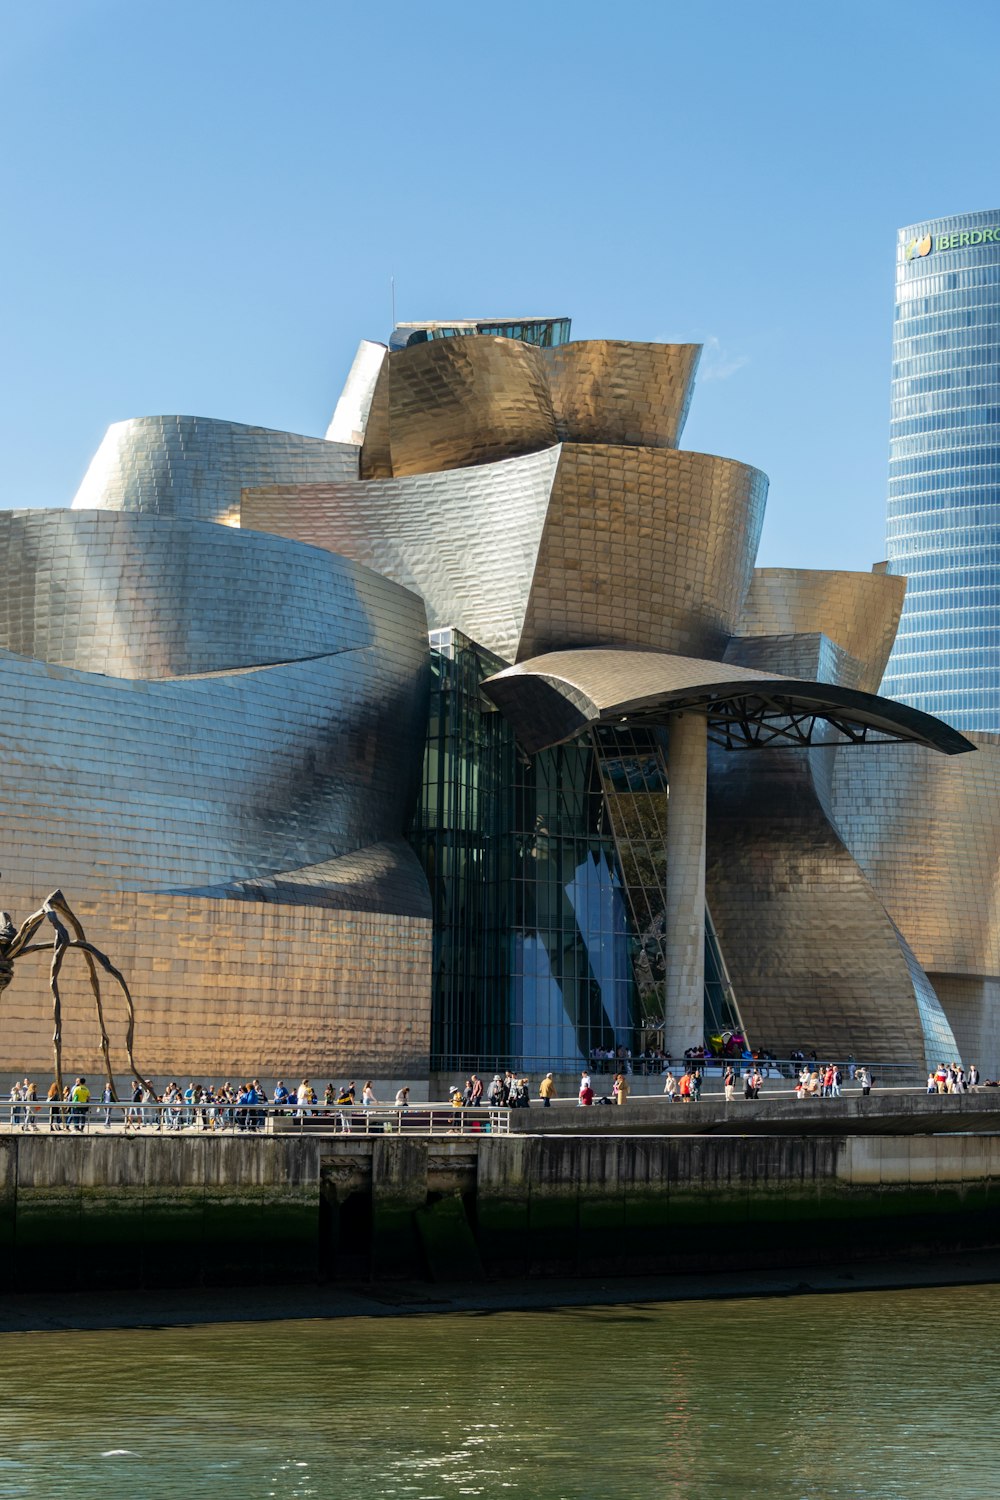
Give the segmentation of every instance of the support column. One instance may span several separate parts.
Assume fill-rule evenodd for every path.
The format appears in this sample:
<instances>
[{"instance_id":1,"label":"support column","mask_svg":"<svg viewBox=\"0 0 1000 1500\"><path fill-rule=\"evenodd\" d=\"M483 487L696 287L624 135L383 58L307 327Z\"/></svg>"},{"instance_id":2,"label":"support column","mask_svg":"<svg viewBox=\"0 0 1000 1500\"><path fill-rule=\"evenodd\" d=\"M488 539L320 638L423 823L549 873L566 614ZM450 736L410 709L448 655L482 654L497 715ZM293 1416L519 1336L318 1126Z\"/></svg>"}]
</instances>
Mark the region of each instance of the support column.
<instances>
[{"instance_id":1,"label":"support column","mask_svg":"<svg viewBox=\"0 0 1000 1500\"><path fill-rule=\"evenodd\" d=\"M707 760L707 719L701 714L686 712L673 715L668 719L668 774L669 788L667 834L665 906L665 948L666 970L664 1021L664 1046L674 1060L682 1058L686 1049L703 1041L704 1023L704 958Z\"/></svg>"}]
</instances>

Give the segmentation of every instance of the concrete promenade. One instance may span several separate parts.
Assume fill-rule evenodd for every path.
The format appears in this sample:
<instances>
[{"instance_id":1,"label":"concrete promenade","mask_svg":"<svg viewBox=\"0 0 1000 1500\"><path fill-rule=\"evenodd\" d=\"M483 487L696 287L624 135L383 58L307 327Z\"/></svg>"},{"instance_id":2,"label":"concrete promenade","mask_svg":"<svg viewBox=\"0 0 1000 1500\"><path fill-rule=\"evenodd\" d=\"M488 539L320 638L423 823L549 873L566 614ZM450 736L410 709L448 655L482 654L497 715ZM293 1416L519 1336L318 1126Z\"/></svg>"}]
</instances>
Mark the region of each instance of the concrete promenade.
<instances>
[{"instance_id":1,"label":"concrete promenade","mask_svg":"<svg viewBox=\"0 0 1000 1500\"><path fill-rule=\"evenodd\" d=\"M672 1103L661 1095L631 1096L625 1105L582 1108L573 1100L558 1100L547 1110L533 1102L531 1109L511 1111L510 1132L579 1135L627 1134L632 1135L772 1134L797 1136L828 1135L903 1135L1000 1131L1000 1088L953 1095L929 1095L922 1089L879 1089L865 1098L858 1089L838 1098L799 1100L791 1089L767 1092L754 1101L739 1097L727 1104L718 1094L704 1095L699 1103Z\"/></svg>"}]
</instances>

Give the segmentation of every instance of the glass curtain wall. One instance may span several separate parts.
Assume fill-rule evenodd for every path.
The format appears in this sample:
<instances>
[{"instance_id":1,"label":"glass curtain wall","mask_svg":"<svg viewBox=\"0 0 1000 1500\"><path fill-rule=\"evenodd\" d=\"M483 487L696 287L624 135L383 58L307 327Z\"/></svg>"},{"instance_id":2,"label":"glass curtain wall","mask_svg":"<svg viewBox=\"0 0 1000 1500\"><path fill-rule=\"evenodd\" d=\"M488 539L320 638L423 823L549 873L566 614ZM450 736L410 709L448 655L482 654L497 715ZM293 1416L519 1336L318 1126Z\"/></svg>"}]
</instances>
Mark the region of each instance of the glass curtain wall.
<instances>
[{"instance_id":1,"label":"glass curtain wall","mask_svg":"<svg viewBox=\"0 0 1000 1500\"><path fill-rule=\"evenodd\" d=\"M512 1045L527 1069L575 1069L596 1050L634 1049L636 1038L635 991L632 963L633 935L615 847L592 744L587 737L517 762L516 821L510 848L514 903L512 942Z\"/></svg>"},{"instance_id":2,"label":"glass curtain wall","mask_svg":"<svg viewBox=\"0 0 1000 1500\"><path fill-rule=\"evenodd\" d=\"M389 347L394 350L435 339L481 335L505 337L541 347L554 347L570 342L571 319L566 318L553 319L537 319L500 322L465 320L455 323L429 322L425 325L417 326L410 324L397 325L390 338Z\"/></svg>"},{"instance_id":3,"label":"glass curtain wall","mask_svg":"<svg viewBox=\"0 0 1000 1500\"><path fill-rule=\"evenodd\" d=\"M634 972L646 1041L662 1030L665 1000L665 904L669 786L665 730L653 728L601 729L594 735L599 767L632 918ZM705 912L705 1042L714 1050L739 1050L744 1033L735 997L709 910Z\"/></svg>"},{"instance_id":4,"label":"glass curtain wall","mask_svg":"<svg viewBox=\"0 0 1000 1500\"><path fill-rule=\"evenodd\" d=\"M526 759L518 750L511 729L480 691L483 679L507 665L455 630L431 632L432 694L421 798L410 837L431 883L434 920L432 1068L517 1066L531 1071L577 1067L596 1048L633 1047L636 1036L631 925L592 747L588 739Z\"/></svg>"},{"instance_id":5,"label":"glass curtain wall","mask_svg":"<svg viewBox=\"0 0 1000 1500\"><path fill-rule=\"evenodd\" d=\"M433 949L432 1066L451 1066L450 1058L508 1053L510 1045L508 932L512 921L508 844L514 821L514 792L517 751L512 730L481 692L480 683L507 664L456 631L449 629L430 632L432 684L421 796L410 837L430 884L434 925Z\"/></svg>"},{"instance_id":6,"label":"glass curtain wall","mask_svg":"<svg viewBox=\"0 0 1000 1500\"><path fill-rule=\"evenodd\" d=\"M898 633L881 691L939 716L963 730L1000 731L1000 210L924 222L898 232L887 542L888 570L908 576L908 585Z\"/></svg>"},{"instance_id":7,"label":"glass curtain wall","mask_svg":"<svg viewBox=\"0 0 1000 1500\"><path fill-rule=\"evenodd\" d=\"M664 904L668 783L661 731L605 729L529 758L518 751L511 728L480 691L483 679L507 665L453 629L431 634L433 685L422 794L411 837L431 884L434 918L432 1065L433 1069L572 1071L595 1056L656 1046L665 997ZM738 1012L710 919L706 913L706 1040L741 1033Z\"/></svg>"}]
</instances>

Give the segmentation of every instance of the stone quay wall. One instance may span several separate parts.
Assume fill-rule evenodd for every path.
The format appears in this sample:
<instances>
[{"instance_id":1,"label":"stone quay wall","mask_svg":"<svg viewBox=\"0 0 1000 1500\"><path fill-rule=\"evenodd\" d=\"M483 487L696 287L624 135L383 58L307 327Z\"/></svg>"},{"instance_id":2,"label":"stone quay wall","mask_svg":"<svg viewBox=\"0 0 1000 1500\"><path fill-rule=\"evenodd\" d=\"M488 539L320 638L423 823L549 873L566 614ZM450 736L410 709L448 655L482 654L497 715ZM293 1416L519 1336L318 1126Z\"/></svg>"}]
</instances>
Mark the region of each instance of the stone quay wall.
<instances>
[{"instance_id":1,"label":"stone quay wall","mask_svg":"<svg viewBox=\"0 0 1000 1500\"><path fill-rule=\"evenodd\" d=\"M0 1136L0 1287L7 1291L408 1279L450 1281L529 1276L657 1274L818 1264L1000 1246L1000 1136L691 1137L617 1136L424 1139L402 1137L54 1138Z\"/></svg>"}]
</instances>

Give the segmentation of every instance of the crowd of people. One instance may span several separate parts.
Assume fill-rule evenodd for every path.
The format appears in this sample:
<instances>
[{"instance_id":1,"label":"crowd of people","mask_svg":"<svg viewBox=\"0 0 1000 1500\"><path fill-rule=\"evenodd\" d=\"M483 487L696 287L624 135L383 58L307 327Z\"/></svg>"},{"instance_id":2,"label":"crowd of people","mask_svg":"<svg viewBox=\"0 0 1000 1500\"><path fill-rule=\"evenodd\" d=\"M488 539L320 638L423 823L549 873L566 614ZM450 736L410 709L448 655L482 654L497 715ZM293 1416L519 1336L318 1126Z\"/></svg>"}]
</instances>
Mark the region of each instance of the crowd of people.
<instances>
[{"instance_id":1,"label":"crowd of people","mask_svg":"<svg viewBox=\"0 0 1000 1500\"><path fill-rule=\"evenodd\" d=\"M958 1094L978 1090L981 1081L979 1069L973 1062L967 1071L961 1064L953 1062L949 1064L939 1063L936 1069L928 1074L926 1094Z\"/></svg>"},{"instance_id":2,"label":"crowd of people","mask_svg":"<svg viewBox=\"0 0 1000 1500\"><path fill-rule=\"evenodd\" d=\"M93 1097L83 1075L61 1087L53 1081L43 1099L31 1078L15 1079L9 1093L10 1126L36 1132L42 1120L55 1132L83 1131L90 1114L110 1130L114 1122L135 1129L263 1132L268 1112L296 1116L381 1106L405 1111L410 1105L409 1085L380 1101L370 1078L362 1085L359 1102L356 1082L325 1085L321 1098L309 1077L290 1087L279 1078L270 1096L258 1079L218 1085L170 1081L160 1094L147 1082L132 1078L125 1100L117 1100L109 1083L98 1097ZM487 1086L476 1072L469 1075L463 1087L453 1086L447 1091L452 1108L528 1108L532 1101L532 1085L527 1074L509 1069L495 1074ZM605 1071L600 1069L601 1086L595 1090L592 1067L581 1072L577 1101L580 1106L625 1104L630 1094L633 1058L626 1048L599 1055L602 1066L609 1058L618 1063L610 1088L604 1083ZM845 1075L840 1063L822 1063L813 1056L798 1071L794 1087L796 1099L840 1098ZM704 1085L704 1060L692 1056L675 1073L668 1056L663 1052L663 1094L669 1102L699 1103ZM961 1094L982 1086L978 1066L942 1063L927 1074L927 1095ZM757 1061L726 1060L721 1078L726 1102L734 1100L740 1082L744 1099L758 1099L765 1079ZM867 1097L875 1083L871 1069L851 1058L845 1066L849 1080ZM554 1074L546 1072L537 1089L538 1103L548 1109L558 1093Z\"/></svg>"},{"instance_id":3,"label":"crowd of people","mask_svg":"<svg viewBox=\"0 0 1000 1500\"><path fill-rule=\"evenodd\" d=\"M829 1063L810 1068L807 1064L798 1071L795 1093L797 1099L821 1097L840 1098L843 1079L842 1069L837 1064ZM867 1068L854 1066L852 1070L852 1075L866 1096L870 1091L871 1078Z\"/></svg>"},{"instance_id":4,"label":"crowd of people","mask_svg":"<svg viewBox=\"0 0 1000 1500\"><path fill-rule=\"evenodd\" d=\"M91 1094L84 1076L78 1076L72 1085L66 1084L61 1087L54 1080L47 1091L44 1107L48 1110L47 1121L51 1130L83 1131ZM9 1092L11 1125L27 1131L37 1131L39 1118L43 1110L36 1083L26 1077L22 1080L15 1080Z\"/></svg>"},{"instance_id":5,"label":"crowd of people","mask_svg":"<svg viewBox=\"0 0 1000 1500\"><path fill-rule=\"evenodd\" d=\"M118 1121L134 1131L149 1127L171 1131L195 1128L205 1131L230 1129L252 1133L264 1130L268 1109L299 1116L320 1108L320 1098L308 1077L292 1088L279 1079L270 1098L259 1080L205 1086L193 1081L184 1088L174 1079L158 1094L149 1083L133 1078L125 1100L117 1100L110 1084L105 1085L99 1099L94 1099L83 1075L72 1085L51 1084L43 1102L39 1098L37 1084L28 1078L14 1081L9 1094L10 1124L25 1131L35 1131L43 1117L52 1131L84 1130L88 1114L94 1113L107 1130ZM322 1106L346 1108L356 1105L356 1083L352 1081L339 1087L327 1083L322 1098ZM379 1105L371 1079L363 1085L361 1102L364 1107ZM405 1085L396 1092L391 1106L401 1109L409 1108L410 1087Z\"/></svg>"}]
</instances>

